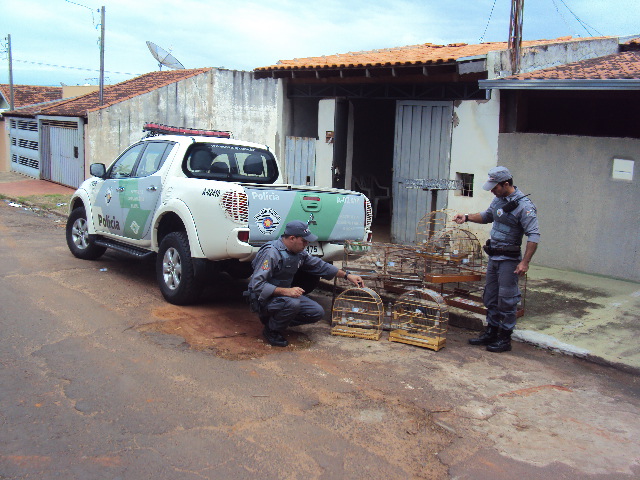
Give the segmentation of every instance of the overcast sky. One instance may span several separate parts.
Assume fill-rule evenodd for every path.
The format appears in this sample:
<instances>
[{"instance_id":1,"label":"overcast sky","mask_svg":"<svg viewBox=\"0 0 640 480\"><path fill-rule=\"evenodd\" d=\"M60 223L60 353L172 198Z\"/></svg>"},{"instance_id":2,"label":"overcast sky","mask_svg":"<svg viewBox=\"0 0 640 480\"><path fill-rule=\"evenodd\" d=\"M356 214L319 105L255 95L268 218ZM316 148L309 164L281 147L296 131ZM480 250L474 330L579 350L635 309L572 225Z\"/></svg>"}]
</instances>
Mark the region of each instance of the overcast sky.
<instances>
[{"instance_id":1,"label":"overcast sky","mask_svg":"<svg viewBox=\"0 0 640 480\"><path fill-rule=\"evenodd\" d=\"M159 68L144 42L149 40L172 53L186 68L217 67L244 70L275 64L279 60L417 44L479 43L483 41L507 41L511 0L190 0L0 0L0 84L9 82L6 35L11 34L14 84L77 85L98 83L99 63L100 7L104 5L106 14L105 57L106 83L116 83ZM640 9L637 0L525 0L523 36L525 40L554 38L570 35L575 37L640 34Z\"/></svg>"}]
</instances>

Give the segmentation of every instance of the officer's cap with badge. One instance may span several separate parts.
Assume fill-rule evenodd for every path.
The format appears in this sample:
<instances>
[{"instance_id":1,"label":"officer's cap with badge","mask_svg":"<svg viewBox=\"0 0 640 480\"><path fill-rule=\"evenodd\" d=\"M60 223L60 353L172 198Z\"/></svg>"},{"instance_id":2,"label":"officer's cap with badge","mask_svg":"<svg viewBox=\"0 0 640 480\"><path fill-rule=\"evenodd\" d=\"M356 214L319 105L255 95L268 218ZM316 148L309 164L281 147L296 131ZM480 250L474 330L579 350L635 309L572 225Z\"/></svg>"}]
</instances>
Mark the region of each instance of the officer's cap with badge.
<instances>
[{"instance_id":1,"label":"officer's cap with badge","mask_svg":"<svg viewBox=\"0 0 640 480\"><path fill-rule=\"evenodd\" d=\"M483 188L485 191L489 191L493 189L498 183L508 180L512 178L511 174L507 168L503 166L498 166L489 170L488 175L488 180L484 183Z\"/></svg>"},{"instance_id":2,"label":"officer's cap with badge","mask_svg":"<svg viewBox=\"0 0 640 480\"><path fill-rule=\"evenodd\" d=\"M318 240L317 236L311 233L308 227L308 224L302 221L296 220L288 223L285 228L284 236L288 236L292 235L294 236L301 237L310 242L314 242Z\"/></svg>"}]
</instances>

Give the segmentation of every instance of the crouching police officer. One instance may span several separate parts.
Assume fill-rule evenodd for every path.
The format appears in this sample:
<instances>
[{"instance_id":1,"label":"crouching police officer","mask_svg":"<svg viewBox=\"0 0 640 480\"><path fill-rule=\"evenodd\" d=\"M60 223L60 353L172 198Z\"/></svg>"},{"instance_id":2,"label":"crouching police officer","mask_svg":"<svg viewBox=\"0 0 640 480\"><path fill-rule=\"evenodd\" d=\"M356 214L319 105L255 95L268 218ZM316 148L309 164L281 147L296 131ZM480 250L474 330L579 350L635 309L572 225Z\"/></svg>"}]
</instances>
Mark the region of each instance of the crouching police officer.
<instances>
[{"instance_id":1,"label":"crouching police officer","mask_svg":"<svg viewBox=\"0 0 640 480\"><path fill-rule=\"evenodd\" d=\"M365 286L361 276L352 274L309 254L305 249L308 244L317 240L317 236L311 233L306 223L301 221L292 221L286 225L284 233L281 237L262 246L252 262L254 272L250 280L248 292L252 310L258 314L264 326L263 335L269 344L280 347L285 347L289 344L281 332L288 327L314 323L323 318L324 310L318 303L304 295L305 291L299 287L291 287L296 272L300 269L310 274L330 279L336 277L345 278L356 286Z\"/></svg>"},{"instance_id":2,"label":"crouching police officer","mask_svg":"<svg viewBox=\"0 0 640 480\"><path fill-rule=\"evenodd\" d=\"M471 345L486 345L487 350L493 352L511 351L511 335L516 323L517 306L521 298L521 294L518 284L518 277L524 275L528 270L530 261L536 250L540 237L536 207L513 183L512 175L506 167L500 166L491 169L488 173L488 179L483 186L484 190L491 191L496 197L485 212L464 215L458 214L452 219L460 225L466 221L483 224L493 223L490 238L484 248L489 256L483 300L487 311L487 327L485 332L477 338L468 339ZM528 236L524 256L520 255L523 234Z\"/></svg>"}]
</instances>

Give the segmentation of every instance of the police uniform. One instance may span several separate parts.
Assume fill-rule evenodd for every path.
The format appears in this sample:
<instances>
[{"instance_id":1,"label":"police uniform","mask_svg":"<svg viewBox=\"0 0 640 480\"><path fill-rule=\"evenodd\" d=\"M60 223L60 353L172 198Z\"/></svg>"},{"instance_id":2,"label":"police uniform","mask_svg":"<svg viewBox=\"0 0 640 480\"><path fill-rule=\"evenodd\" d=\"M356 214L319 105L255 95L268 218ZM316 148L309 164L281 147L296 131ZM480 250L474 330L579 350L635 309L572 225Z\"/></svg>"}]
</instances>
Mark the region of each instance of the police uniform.
<instances>
[{"instance_id":1,"label":"police uniform","mask_svg":"<svg viewBox=\"0 0 640 480\"><path fill-rule=\"evenodd\" d=\"M521 292L518 285L518 276L514 272L522 258L519 249L521 247L523 235L527 235L529 242L539 243L540 236L536 208L532 201L525 197L518 188L514 186L515 190L511 195L503 198L495 197L487 210L481 213L483 223L493 223L490 238L490 245L491 251L487 268L486 283L483 300L487 310L487 319L489 326L496 327L509 331L513 330L516 324L516 318L517 306L521 298ZM508 202L519 199L516 208L509 212L503 210ZM514 256L503 253L515 246L518 252Z\"/></svg>"},{"instance_id":2,"label":"police uniform","mask_svg":"<svg viewBox=\"0 0 640 480\"><path fill-rule=\"evenodd\" d=\"M249 292L256 297L260 307L260 315L268 317L268 326L271 330L280 331L290 326L314 323L323 318L324 310L317 302L303 295L296 298L281 296L273 296L276 287L290 288L296 272L301 269L311 274L329 279L334 277L339 270L337 267L309 254L305 249L296 255L288 250L280 238L262 246L252 262L254 273L249 284Z\"/></svg>"}]
</instances>

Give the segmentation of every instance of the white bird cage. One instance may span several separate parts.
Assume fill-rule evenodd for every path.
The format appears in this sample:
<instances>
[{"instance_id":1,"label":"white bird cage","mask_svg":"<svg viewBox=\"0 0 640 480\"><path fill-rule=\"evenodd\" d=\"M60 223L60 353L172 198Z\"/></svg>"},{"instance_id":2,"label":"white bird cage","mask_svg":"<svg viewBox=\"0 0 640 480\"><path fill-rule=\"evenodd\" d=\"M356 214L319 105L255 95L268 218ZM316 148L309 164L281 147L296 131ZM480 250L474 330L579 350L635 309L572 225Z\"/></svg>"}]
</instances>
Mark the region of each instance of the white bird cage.
<instances>
[{"instance_id":1,"label":"white bird cage","mask_svg":"<svg viewBox=\"0 0 640 480\"><path fill-rule=\"evenodd\" d=\"M393 319L397 329L391 331L388 340L427 348L437 351L445 346L448 326L448 308L443 297L436 292L428 289L415 289L401 295L393 306Z\"/></svg>"},{"instance_id":2,"label":"white bird cage","mask_svg":"<svg viewBox=\"0 0 640 480\"><path fill-rule=\"evenodd\" d=\"M379 295L373 290L369 288L349 288L336 297L332 310L332 325L331 334L336 335L376 340L380 339L383 328L382 322L384 311L383 303Z\"/></svg>"}]
</instances>

